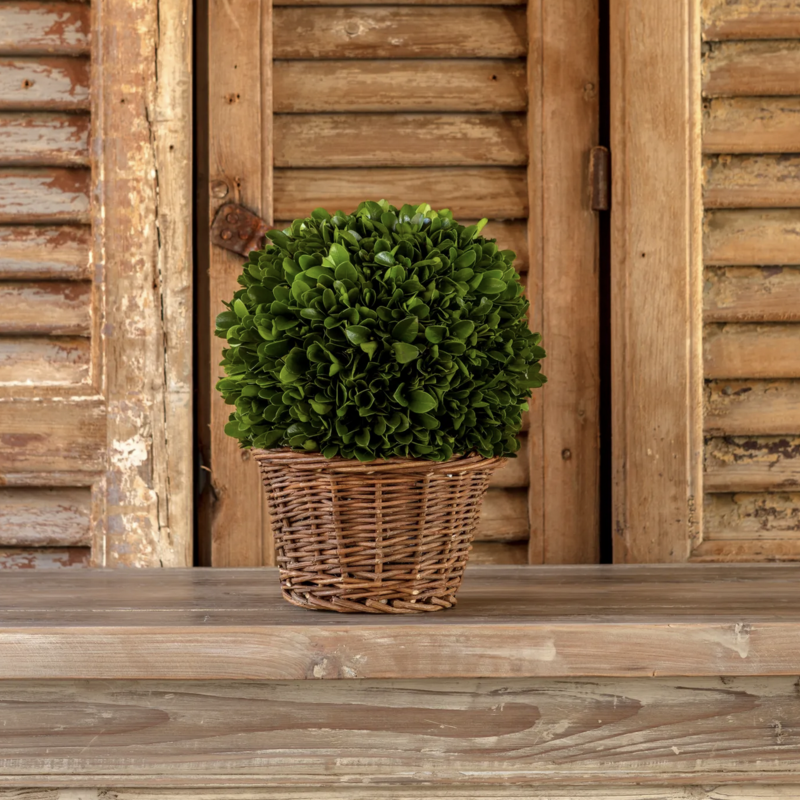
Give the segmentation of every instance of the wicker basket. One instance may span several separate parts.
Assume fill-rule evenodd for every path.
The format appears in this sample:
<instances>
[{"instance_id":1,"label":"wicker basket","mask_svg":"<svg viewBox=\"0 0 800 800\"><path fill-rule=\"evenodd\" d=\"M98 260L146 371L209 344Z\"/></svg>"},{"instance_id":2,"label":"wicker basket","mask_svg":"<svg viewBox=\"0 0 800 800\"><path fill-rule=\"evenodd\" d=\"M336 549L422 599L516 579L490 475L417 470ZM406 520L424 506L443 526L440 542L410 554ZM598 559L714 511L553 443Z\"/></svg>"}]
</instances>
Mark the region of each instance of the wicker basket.
<instances>
[{"instance_id":1,"label":"wicker basket","mask_svg":"<svg viewBox=\"0 0 800 800\"><path fill-rule=\"evenodd\" d=\"M473 455L439 462L398 458L366 463L278 449L253 451L254 459L259 463L270 506L283 594L290 603L307 608L349 612L390 613L398 614L441 610L454 605L469 553L483 498L492 472L506 460Z\"/></svg>"}]
</instances>

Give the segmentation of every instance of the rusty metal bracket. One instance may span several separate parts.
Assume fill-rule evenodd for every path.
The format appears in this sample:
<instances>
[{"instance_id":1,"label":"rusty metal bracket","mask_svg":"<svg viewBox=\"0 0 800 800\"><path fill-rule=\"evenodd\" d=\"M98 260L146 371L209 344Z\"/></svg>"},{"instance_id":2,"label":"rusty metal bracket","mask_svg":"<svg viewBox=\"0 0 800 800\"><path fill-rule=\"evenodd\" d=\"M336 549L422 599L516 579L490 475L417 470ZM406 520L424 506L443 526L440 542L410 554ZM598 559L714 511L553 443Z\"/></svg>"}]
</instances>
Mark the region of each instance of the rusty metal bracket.
<instances>
[{"instance_id":1,"label":"rusty metal bracket","mask_svg":"<svg viewBox=\"0 0 800 800\"><path fill-rule=\"evenodd\" d=\"M269 227L265 221L241 205L233 203L229 203L220 207L212 223L210 233L211 243L242 255L246 255L262 246L264 237Z\"/></svg>"},{"instance_id":2,"label":"rusty metal bracket","mask_svg":"<svg viewBox=\"0 0 800 800\"><path fill-rule=\"evenodd\" d=\"M608 211L610 207L610 153L607 147L600 146L591 148L589 164L589 183L591 194L591 208L596 211Z\"/></svg>"}]
</instances>

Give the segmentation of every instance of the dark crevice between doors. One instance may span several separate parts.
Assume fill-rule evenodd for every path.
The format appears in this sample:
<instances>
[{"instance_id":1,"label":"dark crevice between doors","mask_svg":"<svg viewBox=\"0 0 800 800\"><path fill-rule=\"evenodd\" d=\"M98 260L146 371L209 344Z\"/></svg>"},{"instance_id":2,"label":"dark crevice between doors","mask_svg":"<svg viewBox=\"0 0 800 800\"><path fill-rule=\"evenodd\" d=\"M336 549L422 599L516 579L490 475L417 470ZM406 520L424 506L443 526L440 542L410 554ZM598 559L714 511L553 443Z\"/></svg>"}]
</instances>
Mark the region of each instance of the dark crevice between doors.
<instances>
[{"instance_id":1,"label":"dark crevice between doors","mask_svg":"<svg viewBox=\"0 0 800 800\"><path fill-rule=\"evenodd\" d=\"M611 369L611 295L610 269L611 263L610 211L599 212L599 342L600 398L599 421L600 448L599 479L600 513L600 563L613 563L612 540L612 473L611 450L612 440L611 411L612 406ZM610 148L610 107L609 0L599 0L599 76L600 80L599 111L599 145ZM613 175L613 153L611 153L611 175Z\"/></svg>"}]
</instances>

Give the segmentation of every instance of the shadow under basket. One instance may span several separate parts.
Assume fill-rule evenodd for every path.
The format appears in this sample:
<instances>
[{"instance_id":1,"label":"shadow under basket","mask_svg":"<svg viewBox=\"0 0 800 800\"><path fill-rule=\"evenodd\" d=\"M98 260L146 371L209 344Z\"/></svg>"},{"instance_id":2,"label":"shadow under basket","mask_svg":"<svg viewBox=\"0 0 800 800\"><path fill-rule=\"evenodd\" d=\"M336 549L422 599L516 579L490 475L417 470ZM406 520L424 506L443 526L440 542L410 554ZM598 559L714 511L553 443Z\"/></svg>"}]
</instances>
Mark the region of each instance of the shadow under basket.
<instances>
[{"instance_id":1,"label":"shadow under basket","mask_svg":"<svg viewBox=\"0 0 800 800\"><path fill-rule=\"evenodd\" d=\"M445 462L395 458L366 463L281 449L252 451L259 465L269 502L283 597L301 607L342 612L392 613L397 614L442 610L455 605L481 507L491 475L506 459L475 456L455 457Z\"/></svg>"}]
</instances>

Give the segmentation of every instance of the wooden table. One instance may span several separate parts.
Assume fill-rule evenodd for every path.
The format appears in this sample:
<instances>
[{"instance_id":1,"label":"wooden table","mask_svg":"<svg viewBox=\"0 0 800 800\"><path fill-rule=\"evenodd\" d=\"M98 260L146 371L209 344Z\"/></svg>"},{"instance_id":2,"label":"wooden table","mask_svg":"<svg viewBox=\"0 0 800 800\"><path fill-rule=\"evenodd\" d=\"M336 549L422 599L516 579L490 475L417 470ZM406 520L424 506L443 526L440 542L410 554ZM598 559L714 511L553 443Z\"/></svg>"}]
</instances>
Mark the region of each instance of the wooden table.
<instances>
[{"instance_id":1,"label":"wooden table","mask_svg":"<svg viewBox=\"0 0 800 800\"><path fill-rule=\"evenodd\" d=\"M663 566L471 568L455 610L424 616L335 615L293 608L280 599L275 570L74 571L59 574L9 573L0 576L0 798L66 800L363 800L604 798L667 800L800 798L800 565L667 565Z\"/></svg>"}]
</instances>

